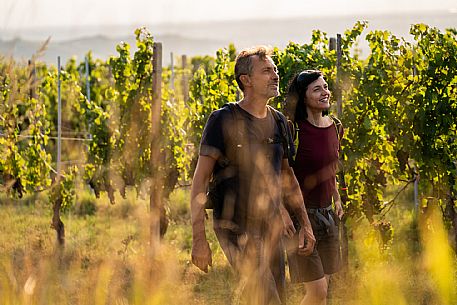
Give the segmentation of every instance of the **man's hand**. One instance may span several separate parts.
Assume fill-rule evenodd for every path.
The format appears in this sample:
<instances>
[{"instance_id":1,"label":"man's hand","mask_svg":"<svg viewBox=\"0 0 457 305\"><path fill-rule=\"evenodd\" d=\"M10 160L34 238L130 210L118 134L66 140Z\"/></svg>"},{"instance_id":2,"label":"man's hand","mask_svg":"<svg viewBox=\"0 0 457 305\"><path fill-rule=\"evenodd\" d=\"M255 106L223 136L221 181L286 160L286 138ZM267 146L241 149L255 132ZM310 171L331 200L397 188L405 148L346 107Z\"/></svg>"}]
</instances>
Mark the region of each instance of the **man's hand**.
<instances>
[{"instance_id":1,"label":"man's hand","mask_svg":"<svg viewBox=\"0 0 457 305\"><path fill-rule=\"evenodd\" d=\"M208 185L216 160L214 158L207 156L200 156L198 160L193 180L191 191L191 213L193 238L191 258L193 264L203 271L208 273L208 266L212 266L212 255L205 233L205 217L206 213L205 208L205 203L207 199L206 192Z\"/></svg>"},{"instance_id":2,"label":"man's hand","mask_svg":"<svg viewBox=\"0 0 457 305\"><path fill-rule=\"evenodd\" d=\"M312 254L314 250L315 243L316 241L311 228L302 227L299 232L299 237L298 254L308 256Z\"/></svg>"},{"instance_id":3,"label":"man's hand","mask_svg":"<svg viewBox=\"0 0 457 305\"><path fill-rule=\"evenodd\" d=\"M204 239L198 239L193 241L192 250L192 256L191 254L193 264L206 273L208 272L208 266L212 266L212 253L206 238L202 238Z\"/></svg>"},{"instance_id":4,"label":"man's hand","mask_svg":"<svg viewBox=\"0 0 457 305\"><path fill-rule=\"evenodd\" d=\"M284 229L283 234L289 238L292 238L296 232L296 230L289 214L285 208L281 205L280 212L282 220L284 225Z\"/></svg>"}]
</instances>

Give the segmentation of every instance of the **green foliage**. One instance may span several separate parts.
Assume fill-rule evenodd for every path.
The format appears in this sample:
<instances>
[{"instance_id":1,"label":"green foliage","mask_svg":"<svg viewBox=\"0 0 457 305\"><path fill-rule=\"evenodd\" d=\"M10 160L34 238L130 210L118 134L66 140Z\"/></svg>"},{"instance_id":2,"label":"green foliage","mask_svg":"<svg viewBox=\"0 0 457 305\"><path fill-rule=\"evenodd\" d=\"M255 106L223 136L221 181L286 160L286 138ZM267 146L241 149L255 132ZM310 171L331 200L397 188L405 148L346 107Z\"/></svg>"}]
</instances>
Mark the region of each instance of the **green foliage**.
<instances>
[{"instance_id":1,"label":"green foliage","mask_svg":"<svg viewBox=\"0 0 457 305\"><path fill-rule=\"evenodd\" d=\"M37 84L32 76L34 71L32 65L19 65L12 61L4 60L0 66L0 153L2 157L0 161L0 177L3 190L14 196L22 197L23 193L39 191L49 186L51 182L49 171L50 155L44 150L48 140L47 109L44 104L40 103L39 99L36 95Z\"/></svg>"},{"instance_id":2,"label":"green foliage","mask_svg":"<svg viewBox=\"0 0 457 305\"><path fill-rule=\"evenodd\" d=\"M279 102L284 100L288 82L298 72L305 69L320 69L324 74L336 99L341 97L343 108L342 122L345 128L342 150L346 172L345 176L349 189L348 215L358 218L362 213L387 239L392 235L387 222L381 218L394 202L385 202L385 186L401 183L409 184L420 174L422 195L440 198L442 205L452 205L456 197L455 179L456 175L456 108L456 32L450 29L444 33L421 24L412 26L411 31L417 42L410 43L396 37L387 31L373 31L365 35L372 52L363 61L352 51L357 40L367 26L367 22L358 22L342 36L340 70L336 71L336 52L328 50L328 40L325 33L314 30L310 44L299 45L292 42L282 51L276 49L274 58L281 76L281 83Z\"/></svg>"},{"instance_id":3,"label":"green foliage","mask_svg":"<svg viewBox=\"0 0 457 305\"><path fill-rule=\"evenodd\" d=\"M162 125L161 135L164 140L164 149L163 153L165 161L162 165L165 169L166 177L164 192L165 191L164 197L168 198L171 192L173 191L178 180L185 181L189 180L192 157L191 147L187 139L189 134L188 129L190 118L190 109L185 100L185 95L180 94L168 87L164 87L162 90L161 127ZM166 70L162 72L163 81L166 85L171 82L171 70ZM180 70L177 69L177 74L185 78L188 71L182 69ZM180 79L174 79L175 83ZM174 84L174 87L178 84Z\"/></svg>"},{"instance_id":4,"label":"green foliage","mask_svg":"<svg viewBox=\"0 0 457 305\"><path fill-rule=\"evenodd\" d=\"M205 66L200 66L193 76L190 88L190 120L192 128L188 141L198 148L204 126L211 112L221 107L225 104L231 102L237 102L239 95L238 86L235 79L234 70L236 51L233 45L229 45L229 47L217 50L214 66L209 72ZM198 149L196 149L194 154L198 154Z\"/></svg>"},{"instance_id":5,"label":"green foliage","mask_svg":"<svg viewBox=\"0 0 457 305\"><path fill-rule=\"evenodd\" d=\"M77 171L78 171L76 166L73 166L68 169L66 173L58 178L56 180L49 194L50 202L56 204L60 206L60 210L64 211L68 211L74 203L75 199L75 182Z\"/></svg>"},{"instance_id":6,"label":"green foliage","mask_svg":"<svg viewBox=\"0 0 457 305\"><path fill-rule=\"evenodd\" d=\"M163 82L160 121L160 142L155 142L161 149L159 160L150 160L154 135L152 134L154 115L151 107L154 93L152 88L154 40L151 34L144 28L135 30L137 51L131 57L129 44L122 43L117 46L118 56L111 57L106 63L91 61L91 54L88 55L91 72L91 101L86 108L91 131L92 141L89 150L89 162L86 166L86 177L98 197L101 191L107 191L112 202L114 202L114 192L117 188L125 197L125 186L134 186L137 190L138 194L148 189L149 179L158 171L165 172L163 197L168 197L175 186L179 176L184 180L188 179L190 162L186 138L187 134L186 127L189 122L188 108L182 96L177 94L165 85L170 83L171 74L169 69L164 69L162 75ZM186 71L178 70L177 74L183 75ZM85 70L85 65L81 64L81 70Z\"/></svg>"},{"instance_id":7,"label":"green foliage","mask_svg":"<svg viewBox=\"0 0 457 305\"><path fill-rule=\"evenodd\" d=\"M456 133L455 124L457 117L456 108L455 71L457 46L455 37L450 30L443 34L438 31L419 24L411 27L411 32L416 39L416 43L409 43L395 37L387 31L370 32L366 38L370 44L371 52L359 70L346 65L344 73L352 74L353 85L343 90L344 112L343 121L346 127L344 150L349 169L347 176L351 192L353 212L362 211L369 220L374 221L381 211L390 206L384 204L383 191L387 183L395 184L400 181L411 182L420 173L421 192L423 196L432 196L438 198L444 205L453 204L448 198L450 192L455 194L453 179L455 179Z\"/></svg>"},{"instance_id":8,"label":"green foliage","mask_svg":"<svg viewBox=\"0 0 457 305\"><path fill-rule=\"evenodd\" d=\"M327 34L321 31L313 31L311 41L305 44L290 43L282 50L275 48L273 57L280 75L280 95L273 104L280 109L289 82L296 73L304 69L320 69L329 83L335 100L341 99L343 107L342 119L345 130L342 146L349 196L346 213L356 219L364 216L389 239L393 232L384 217L396 200L386 201L385 190L387 185L410 184L419 174L421 196L435 198L444 210L452 211L457 195L456 175L457 137L457 30L441 31L423 24L412 25L410 32L415 41L408 42L386 31L371 31L364 36L372 52L362 60L354 49L369 24L359 21L341 36L341 56L338 70L336 50L330 50ZM215 57L207 56L190 58L191 66L182 68L172 67L162 69L162 80L160 126L160 142L155 142L153 128L155 114L152 109L154 93L152 86L154 41L152 36L144 27L135 31L137 50L132 54L128 43L120 43L116 48L118 54L105 61L96 59L88 52L89 79L85 79L86 65L71 58L60 72L64 127L86 137L85 146L65 145L62 153L76 155L85 160L84 177L98 195L105 190L113 203L115 189L125 196L125 186L133 186L139 194L148 190L151 177L159 171L164 177L163 197L168 197L178 182L188 182L193 171L203 128L211 112L225 104L239 100L240 94L234 75L236 51L234 45L218 50ZM57 130L57 71L55 67L37 63L36 68L0 58L0 152L3 156L0 163L2 189L15 196L48 188L55 173L52 168L56 143L52 138ZM158 160L151 160L151 152L159 145L161 150ZM64 168L64 177L74 176L73 170ZM188 90L180 85L190 78L190 84ZM90 85L90 100L86 88L86 80ZM70 194L60 196L69 199ZM31 77L33 70L37 78Z\"/></svg>"},{"instance_id":9,"label":"green foliage","mask_svg":"<svg viewBox=\"0 0 457 305\"><path fill-rule=\"evenodd\" d=\"M273 58L278 68L278 72L280 76L280 96L278 100L279 102L284 99L289 82L297 73L307 69L317 69L322 71L329 83L330 88L332 88L335 77L336 69L335 70L336 56L335 50L330 51L328 46L329 42L326 34L318 30L313 30L311 41L309 44L304 44L300 45L291 41L282 52L277 48L274 49L274 54Z\"/></svg>"},{"instance_id":10,"label":"green foliage","mask_svg":"<svg viewBox=\"0 0 457 305\"><path fill-rule=\"evenodd\" d=\"M97 209L97 204L96 199L92 197L94 196L84 195L83 193L83 196L79 198L75 205L71 210L77 215L82 216L88 216L93 215L96 213Z\"/></svg>"},{"instance_id":11,"label":"green foliage","mask_svg":"<svg viewBox=\"0 0 457 305\"><path fill-rule=\"evenodd\" d=\"M451 186L454 199L456 195L455 184L450 183L457 175L455 163L457 154L457 74L457 36L455 31L447 30L444 34L435 28L430 28L422 23L411 27L411 33L417 41L417 45L414 49L414 65L417 72L416 87L412 96L415 108L412 113L414 114L413 128L414 142L414 149L411 156L417 162L421 175L426 177L426 181L433 185L433 196L440 198Z\"/></svg>"},{"instance_id":12,"label":"green foliage","mask_svg":"<svg viewBox=\"0 0 457 305\"><path fill-rule=\"evenodd\" d=\"M119 57L111 57L108 62L112 70L116 92L113 102L118 111L118 117L115 125L118 130L111 138L112 146L116 148L110 157L110 166L113 175L119 175L122 180L123 185L115 185L116 188L122 188L128 185L139 187L140 183L147 177L151 176L153 171L150 160L152 139L151 138L152 120L151 103L153 99L152 84L152 75L153 71L152 60L154 42L150 33L144 28L135 30L137 50L131 60L129 51L130 47L125 43L118 45L117 49L119 53ZM125 194L124 189L120 193Z\"/></svg>"}]
</instances>

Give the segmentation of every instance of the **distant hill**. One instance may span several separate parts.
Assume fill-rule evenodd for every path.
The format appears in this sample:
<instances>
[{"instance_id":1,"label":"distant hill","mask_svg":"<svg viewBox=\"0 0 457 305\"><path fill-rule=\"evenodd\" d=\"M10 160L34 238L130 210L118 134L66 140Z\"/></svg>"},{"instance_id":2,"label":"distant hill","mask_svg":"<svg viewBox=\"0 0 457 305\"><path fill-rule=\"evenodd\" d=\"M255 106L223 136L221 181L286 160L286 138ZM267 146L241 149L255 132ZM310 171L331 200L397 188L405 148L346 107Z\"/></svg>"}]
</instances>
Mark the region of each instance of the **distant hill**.
<instances>
[{"instance_id":1,"label":"distant hill","mask_svg":"<svg viewBox=\"0 0 457 305\"><path fill-rule=\"evenodd\" d=\"M430 12L421 14L412 14L356 16L312 17L270 20L245 20L204 23L169 24L147 25L155 40L163 43L163 61L166 66L170 61L170 51L176 56L184 54L189 56L202 55L215 55L216 50L225 47L232 41L238 49L258 44L267 44L281 48L285 47L290 40L299 43L309 42L312 30L317 29L327 33L329 37L335 37L337 33L342 33L353 26L357 20L367 20L369 24L368 31L375 30L387 30L410 41L409 33L410 25L417 23L424 23L442 30L446 28L457 28L457 14L449 12ZM125 41L131 45L134 51L134 30L138 25L125 26L66 28L54 28L32 29L27 31L17 32L0 31L0 53L18 59L28 59L38 50L47 37L51 35L51 40L45 53L41 58L48 63L56 63L58 55L64 63L72 56L76 56L80 61L90 49L96 58L105 59L116 53L115 47L121 41ZM359 47L362 52L362 56L368 54L369 49L365 41L361 41Z\"/></svg>"},{"instance_id":2,"label":"distant hill","mask_svg":"<svg viewBox=\"0 0 457 305\"><path fill-rule=\"evenodd\" d=\"M131 45L133 54L135 47L135 38L133 34L131 36L119 37L96 36L64 41L50 41L44 53L40 59L48 63L57 63L57 56L61 56L61 62L65 62L73 56L76 56L77 60L83 60L84 56L91 50L95 58L107 59L110 55L116 55L116 45L123 41ZM163 49L163 63L167 65L170 61L170 52L174 52L174 55L180 55L184 54L191 56L202 54L215 54L217 49L224 47L224 43L221 41L200 39L191 39L174 35L159 35L154 37L155 41L162 41ZM16 39L7 41L0 41L0 53L7 56L13 55L14 58L20 60L27 60L40 49L45 41L35 41L29 40Z\"/></svg>"}]
</instances>

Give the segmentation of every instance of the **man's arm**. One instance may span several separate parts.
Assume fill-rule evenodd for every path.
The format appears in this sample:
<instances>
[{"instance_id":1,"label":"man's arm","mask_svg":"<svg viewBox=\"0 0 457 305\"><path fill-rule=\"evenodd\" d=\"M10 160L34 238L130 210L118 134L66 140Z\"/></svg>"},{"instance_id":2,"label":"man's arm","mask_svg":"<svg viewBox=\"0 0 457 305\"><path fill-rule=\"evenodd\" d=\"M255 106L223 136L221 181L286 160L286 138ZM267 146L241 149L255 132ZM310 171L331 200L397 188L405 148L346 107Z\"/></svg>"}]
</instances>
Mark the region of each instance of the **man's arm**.
<instances>
[{"instance_id":1,"label":"man's arm","mask_svg":"<svg viewBox=\"0 0 457 305\"><path fill-rule=\"evenodd\" d=\"M199 156L199 157L194 175L191 190L191 207L192 229L193 236L192 251L192 263L205 272L208 272L208 266L212 266L211 250L207 241L205 231L205 203L207 199L206 191L216 160L208 156Z\"/></svg>"},{"instance_id":2,"label":"man's arm","mask_svg":"<svg viewBox=\"0 0 457 305\"><path fill-rule=\"evenodd\" d=\"M281 216L284 226L284 230L283 234L289 238L292 238L296 232L293 222L288 212L284 206L283 202L281 202L280 207L280 212Z\"/></svg>"},{"instance_id":3,"label":"man's arm","mask_svg":"<svg viewBox=\"0 0 457 305\"><path fill-rule=\"evenodd\" d=\"M284 201L288 208L296 215L301 226L299 234L299 245L298 253L304 255L309 255L314 251L315 239L308 217L299 185L291 167L290 167L287 159L283 159L281 174Z\"/></svg>"}]
</instances>

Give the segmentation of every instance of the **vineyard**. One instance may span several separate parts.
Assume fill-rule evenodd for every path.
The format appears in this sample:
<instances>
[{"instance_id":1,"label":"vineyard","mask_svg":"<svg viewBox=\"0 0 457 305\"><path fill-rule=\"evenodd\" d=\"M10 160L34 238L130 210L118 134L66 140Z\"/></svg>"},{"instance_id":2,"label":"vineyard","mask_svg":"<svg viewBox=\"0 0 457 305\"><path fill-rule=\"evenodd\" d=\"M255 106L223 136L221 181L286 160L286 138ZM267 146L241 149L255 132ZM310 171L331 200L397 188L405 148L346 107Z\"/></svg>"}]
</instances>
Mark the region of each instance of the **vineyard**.
<instances>
[{"instance_id":1,"label":"vineyard","mask_svg":"<svg viewBox=\"0 0 457 305\"><path fill-rule=\"evenodd\" d=\"M210 113L228 102L240 100L240 93L234 77L234 61L237 53L234 45L221 49L214 56L182 57L185 61L162 68L160 45L145 27L135 30L136 51L132 53L130 44L121 43L116 47L117 55L106 60L95 59L89 51L84 62L71 59L62 66L46 65L38 60L46 45L27 64L0 56L0 207L9 210L25 201L46 211L37 212L44 220L47 217L56 233L56 244L46 247L60 253L60 261L69 250L66 235L77 235L84 225L69 224L70 230L63 219L70 221L84 202L95 202L94 209L128 216L124 221L133 222L139 232L118 234L128 236L120 241L125 247L116 254L122 263L106 262L97 266L97 283L107 289L96 290L93 304L182 304L188 292L198 296L211 290L207 281L213 280L216 285L233 284L233 276L225 269L216 270L206 279L188 265L191 233L188 213L189 194L185 192L190 184L198 153L199 139ZM305 69L321 69L337 103L332 104L332 113L338 114L346 129L342 144L344 175L348 191L344 194L349 276L361 282L372 277L373 282L362 284L360 299L345 302L335 297L331 304L393 304L383 293L376 295L377 284L385 290L391 289L396 304L456 304L457 271L455 249L457 244L457 29L447 29L444 32L423 24L411 25L412 43L387 31L371 31L364 38L361 33L369 26L360 21L340 36L335 49L326 33L315 30L308 45L291 42L283 49L275 48L273 57L280 75L280 94L271 105L281 110L284 106L286 86L295 73ZM0 299L10 300L3 304L41 304L46 295L24 299L20 291L28 277L12 279L8 253L14 246L8 247L7 237L2 237L5 246L0 246ZM422 272L430 275L424 280L426 288L408 286L414 292L397 291L401 287L394 278L403 273L411 275L405 281L411 281ZM414 260L425 262L414 271L401 270L400 266L389 269L389 262L399 262L394 258L407 252ZM127 231L136 231L134 224L120 224L124 219L113 217L113 224L91 224L99 232L119 226ZM163 253L174 249L183 271L168 261L159 267L156 261L163 261ZM372 52L364 59L357 54L357 40L366 39ZM76 267L53 267L73 275L91 269L82 260L80 270ZM140 212L119 212L125 202L140 202ZM219 304L227 295L204 298L194 304ZM348 279L335 281L335 296L340 292L350 295L342 283ZM161 281L165 268L178 268L174 275L176 277ZM168 286L173 281L183 295L174 299L166 294L175 292ZM76 297L60 299L69 304L92 304ZM132 254L132 246L143 249L146 254ZM363 243L357 243L357 238L368 232ZM220 250L214 253L223 262ZM408 218L408 226L401 222ZM401 240L408 245L399 246ZM1 226L2 231L12 232Z\"/></svg>"}]
</instances>

